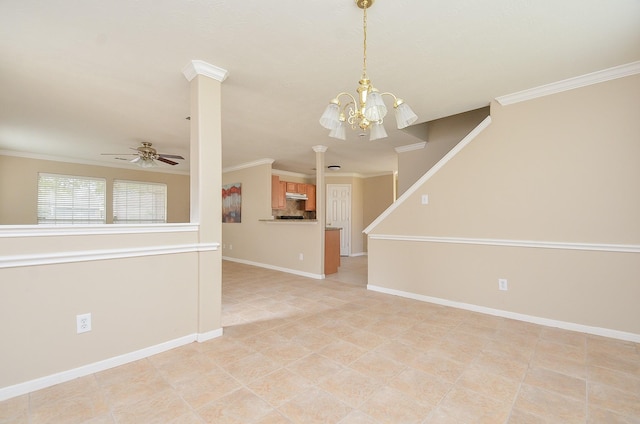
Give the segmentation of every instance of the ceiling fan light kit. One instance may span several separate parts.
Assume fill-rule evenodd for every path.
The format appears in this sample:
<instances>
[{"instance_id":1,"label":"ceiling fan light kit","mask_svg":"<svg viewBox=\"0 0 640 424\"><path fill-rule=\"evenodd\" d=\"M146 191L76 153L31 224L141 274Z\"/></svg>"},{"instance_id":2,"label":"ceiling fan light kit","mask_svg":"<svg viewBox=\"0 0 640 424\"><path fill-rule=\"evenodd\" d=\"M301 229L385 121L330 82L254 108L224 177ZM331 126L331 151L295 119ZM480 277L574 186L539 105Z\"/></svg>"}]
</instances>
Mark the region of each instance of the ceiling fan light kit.
<instances>
[{"instance_id":1,"label":"ceiling fan light kit","mask_svg":"<svg viewBox=\"0 0 640 424\"><path fill-rule=\"evenodd\" d=\"M417 116L402 99L389 92L380 93L367 77L366 66L367 32L367 9L374 4L374 0L355 0L356 5L363 10L363 69L361 78L357 89L358 99L349 93L342 92L332 99L319 120L320 124L325 128L330 130L329 137L346 140L346 125L349 124L353 130L370 131L370 141L388 137L383 125L383 120L387 113L387 108L383 100L383 96L388 96L394 99L393 105L398 129L403 129L417 121ZM341 97L346 97L346 102L343 106L340 101Z\"/></svg>"}]
</instances>

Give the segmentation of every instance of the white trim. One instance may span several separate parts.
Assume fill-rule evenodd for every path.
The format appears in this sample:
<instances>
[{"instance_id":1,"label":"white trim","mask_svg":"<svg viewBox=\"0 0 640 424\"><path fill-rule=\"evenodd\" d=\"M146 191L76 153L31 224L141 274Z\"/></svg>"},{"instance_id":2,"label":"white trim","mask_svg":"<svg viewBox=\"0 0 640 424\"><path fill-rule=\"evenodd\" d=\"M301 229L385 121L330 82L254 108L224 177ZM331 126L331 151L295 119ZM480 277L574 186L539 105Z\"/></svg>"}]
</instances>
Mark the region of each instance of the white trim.
<instances>
[{"instance_id":1,"label":"white trim","mask_svg":"<svg viewBox=\"0 0 640 424\"><path fill-rule=\"evenodd\" d=\"M375 234L369 236L370 239L379 240L407 241L412 242L442 243L484 245L491 246L499 246L553 249L591 251L620 252L627 253L640 253L640 245L610 244L583 243L521 240L492 239L442 237L420 236L395 235Z\"/></svg>"},{"instance_id":2,"label":"white trim","mask_svg":"<svg viewBox=\"0 0 640 424\"><path fill-rule=\"evenodd\" d=\"M214 330L204 333L198 333L196 336L196 340L198 343L202 343L222 336L223 334L223 328L219 328L219 329Z\"/></svg>"},{"instance_id":3,"label":"white trim","mask_svg":"<svg viewBox=\"0 0 640 424\"><path fill-rule=\"evenodd\" d=\"M52 253L43 253L23 255L4 256L0 257L0 269L31 266L81 262L149 256L184 253L211 251L219 250L220 243L196 243L192 244L142 247L138 248L127 248L96 250L60 252Z\"/></svg>"},{"instance_id":4,"label":"white trim","mask_svg":"<svg viewBox=\"0 0 640 424\"><path fill-rule=\"evenodd\" d=\"M98 235L107 234L111 235L124 234L133 234L181 232L197 232L199 229L199 224L195 223L168 223L166 224L110 224L88 225L0 225L0 238L11 237L33 237L56 236L75 236Z\"/></svg>"},{"instance_id":5,"label":"white trim","mask_svg":"<svg viewBox=\"0 0 640 424\"><path fill-rule=\"evenodd\" d=\"M358 253L353 253L349 256L351 257L368 256L368 253L366 252L360 252Z\"/></svg>"},{"instance_id":6,"label":"white trim","mask_svg":"<svg viewBox=\"0 0 640 424\"><path fill-rule=\"evenodd\" d=\"M201 334L192 334L135 351L89 364L80 367L32 380L7 387L0 388L0 401L8 399L48 387L119 366L155 355L193 342L203 336L207 337L213 333L219 331L222 335L222 329L212 332Z\"/></svg>"},{"instance_id":7,"label":"white trim","mask_svg":"<svg viewBox=\"0 0 640 424\"><path fill-rule=\"evenodd\" d=\"M272 169L272 175L285 176L297 177L304 178L314 178L315 174L312 175L295 172L288 171L276 169Z\"/></svg>"},{"instance_id":8,"label":"white trim","mask_svg":"<svg viewBox=\"0 0 640 424\"><path fill-rule=\"evenodd\" d=\"M367 285L367 289L373 291L402 297L425 302L492 315L546 326L553 327L611 338L640 343L640 334L626 332L610 329L590 326L545 318L485 307L466 303L453 301L445 299L432 297L373 285Z\"/></svg>"},{"instance_id":9,"label":"white trim","mask_svg":"<svg viewBox=\"0 0 640 424\"><path fill-rule=\"evenodd\" d=\"M328 146L320 145L315 145L317 146L312 146L313 151L317 153L323 153L327 151L328 150Z\"/></svg>"},{"instance_id":10,"label":"white trim","mask_svg":"<svg viewBox=\"0 0 640 424\"><path fill-rule=\"evenodd\" d=\"M226 173L240 170L253 167L267 164L269 165L273 164L275 160L270 158L262 159L233 166L222 169L222 174Z\"/></svg>"},{"instance_id":11,"label":"white trim","mask_svg":"<svg viewBox=\"0 0 640 424\"><path fill-rule=\"evenodd\" d=\"M360 177L365 178L370 178L382 176L386 176L390 175L392 176L396 174L398 172L396 171L387 171L383 172L374 174L369 174L363 175Z\"/></svg>"},{"instance_id":12,"label":"white trim","mask_svg":"<svg viewBox=\"0 0 640 424\"><path fill-rule=\"evenodd\" d=\"M363 174L350 172L336 172L329 170L325 170L324 174L325 178L342 177L362 178L366 178L367 177Z\"/></svg>"},{"instance_id":13,"label":"white trim","mask_svg":"<svg viewBox=\"0 0 640 424\"><path fill-rule=\"evenodd\" d=\"M422 149L426 146L426 142L422 142L418 143L396 147L394 150L398 153L403 153L417 150Z\"/></svg>"},{"instance_id":14,"label":"white trim","mask_svg":"<svg viewBox=\"0 0 640 424\"><path fill-rule=\"evenodd\" d=\"M362 231L367 235L371 231L397 208L410 196L415 192L427 181L441 169L444 165L461 151L465 147L491 123L491 117L488 116L455 146L441 159L408 189L392 204L381 214L366 228Z\"/></svg>"},{"instance_id":15,"label":"white trim","mask_svg":"<svg viewBox=\"0 0 640 424\"><path fill-rule=\"evenodd\" d=\"M189 169L185 171L173 168L158 167L144 168L137 166L132 166L129 161L124 162L118 160L114 162L108 161L101 161L57 156L27 152L22 152L6 150L0 150L0 156L6 156L48 161L78 164L111 168L126 169L131 171L148 172L152 172L166 174L190 175ZM179 167L184 164L180 164Z\"/></svg>"},{"instance_id":16,"label":"white trim","mask_svg":"<svg viewBox=\"0 0 640 424\"><path fill-rule=\"evenodd\" d=\"M501 105L505 106L546 96L578 88L603 82L633 75L640 73L640 61L630 63L576 77L575 77L510 94L495 98Z\"/></svg>"},{"instance_id":17,"label":"white trim","mask_svg":"<svg viewBox=\"0 0 640 424\"><path fill-rule=\"evenodd\" d=\"M297 225L312 224L316 225L320 221L314 220L307 220L303 219L299 220L295 219L291 220L292 219L280 219L273 218L269 219L260 219L259 222L264 222L270 224L278 224Z\"/></svg>"},{"instance_id":18,"label":"white trim","mask_svg":"<svg viewBox=\"0 0 640 424\"><path fill-rule=\"evenodd\" d=\"M370 174L365 174L349 172L337 172L329 171L325 170L324 174L325 178L341 177L362 178L369 178L381 176L391 175L395 175L398 171L386 171L378 173ZM297 177L310 179L314 179L316 176L316 174L306 174L295 172L282 170L273 168L272 171L272 175L285 176Z\"/></svg>"},{"instance_id":19,"label":"white trim","mask_svg":"<svg viewBox=\"0 0 640 424\"><path fill-rule=\"evenodd\" d=\"M232 257L223 256L222 259L227 261L250 265L273 270L292 274L310 278L315 279L324 279L324 274L316 274L298 270L276 266L268 264L260 263Z\"/></svg>"},{"instance_id":20,"label":"white trim","mask_svg":"<svg viewBox=\"0 0 640 424\"><path fill-rule=\"evenodd\" d=\"M224 69L208 63L204 61L200 60L193 60L184 67L182 72L186 79L190 82L198 75L206 76L216 80L222 83L228 76L228 71Z\"/></svg>"}]
</instances>

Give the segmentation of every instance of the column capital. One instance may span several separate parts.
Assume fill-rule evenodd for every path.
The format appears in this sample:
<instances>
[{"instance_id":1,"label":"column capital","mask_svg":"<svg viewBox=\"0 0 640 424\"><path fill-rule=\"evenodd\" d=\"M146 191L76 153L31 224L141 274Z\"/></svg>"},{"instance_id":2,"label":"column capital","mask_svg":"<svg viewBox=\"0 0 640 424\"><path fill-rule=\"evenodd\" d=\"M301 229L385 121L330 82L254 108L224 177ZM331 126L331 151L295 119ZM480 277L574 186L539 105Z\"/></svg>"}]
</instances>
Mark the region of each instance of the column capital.
<instances>
[{"instance_id":1,"label":"column capital","mask_svg":"<svg viewBox=\"0 0 640 424\"><path fill-rule=\"evenodd\" d=\"M317 145L312 147L312 149L317 153L323 153L327 151L328 149L328 147L323 145Z\"/></svg>"},{"instance_id":2,"label":"column capital","mask_svg":"<svg viewBox=\"0 0 640 424\"><path fill-rule=\"evenodd\" d=\"M216 80L222 82L226 79L228 75L228 71L224 69L215 66L201 60L193 60L183 68L182 72L186 79L190 82L198 75L206 76Z\"/></svg>"}]
</instances>

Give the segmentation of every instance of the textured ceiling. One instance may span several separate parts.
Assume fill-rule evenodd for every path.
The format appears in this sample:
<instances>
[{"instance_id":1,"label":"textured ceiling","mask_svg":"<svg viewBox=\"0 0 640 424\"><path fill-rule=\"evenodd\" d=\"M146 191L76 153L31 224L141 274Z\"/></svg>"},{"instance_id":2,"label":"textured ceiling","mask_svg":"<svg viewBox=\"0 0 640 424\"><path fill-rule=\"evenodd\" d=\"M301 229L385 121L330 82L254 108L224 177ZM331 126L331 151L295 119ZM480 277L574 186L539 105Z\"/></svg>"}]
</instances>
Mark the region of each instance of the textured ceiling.
<instances>
[{"instance_id":1,"label":"textured ceiling","mask_svg":"<svg viewBox=\"0 0 640 424\"><path fill-rule=\"evenodd\" d=\"M342 171L372 174L396 170L396 147L421 141L396 129L393 116L385 124L390 137L373 142L363 141L353 132L345 143L331 138L317 122L328 101L341 91L355 92L362 67L362 11L350 0L194 0L188 1L166 0L1 0L0 5L0 151L19 152L110 165L127 163L99 153L127 153L141 141L151 141L160 152L183 155L188 159L172 169L188 172L189 114L189 86L181 71L193 59L199 59L230 71L223 85L223 167L230 167L265 158L273 158L278 169L310 174L315 163L312 145L328 145L327 163L342 164ZM419 116L419 123L485 106L497 96L640 60L640 0L494 0L486 3L475 0L378 0L369 11L368 48L368 74L376 88L402 96Z\"/></svg>"}]
</instances>

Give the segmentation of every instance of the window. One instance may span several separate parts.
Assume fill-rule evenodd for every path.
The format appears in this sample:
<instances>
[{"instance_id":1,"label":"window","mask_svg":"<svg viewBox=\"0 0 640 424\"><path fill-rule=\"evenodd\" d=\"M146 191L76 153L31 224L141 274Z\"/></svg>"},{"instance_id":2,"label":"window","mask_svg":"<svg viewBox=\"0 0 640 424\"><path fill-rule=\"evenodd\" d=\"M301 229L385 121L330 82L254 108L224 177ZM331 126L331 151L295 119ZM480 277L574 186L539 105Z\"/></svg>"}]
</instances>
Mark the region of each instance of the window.
<instances>
[{"instance_id":1,"label":"window","mask_svg":"<svg viewBox=\"0 0 640 424\"><path fill-rule=\"evenodd\" d=\"M113 190L113 207L114 215L113 222L122 224L159 223L166 223L166 210L167 188L166 184L115 180Z\"/></svg>"},{"instance_id":2,"label":"window","mask_svg":"<svg viewBox=\"0 0 640 424\"><path fill-rule=\"evenodd\" d=\"M38 199L37 204L39 224L105 224L106 179L96 178L71 176L52 174L38 173Z\"/></svg>"}]
</instances>

